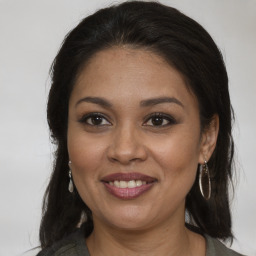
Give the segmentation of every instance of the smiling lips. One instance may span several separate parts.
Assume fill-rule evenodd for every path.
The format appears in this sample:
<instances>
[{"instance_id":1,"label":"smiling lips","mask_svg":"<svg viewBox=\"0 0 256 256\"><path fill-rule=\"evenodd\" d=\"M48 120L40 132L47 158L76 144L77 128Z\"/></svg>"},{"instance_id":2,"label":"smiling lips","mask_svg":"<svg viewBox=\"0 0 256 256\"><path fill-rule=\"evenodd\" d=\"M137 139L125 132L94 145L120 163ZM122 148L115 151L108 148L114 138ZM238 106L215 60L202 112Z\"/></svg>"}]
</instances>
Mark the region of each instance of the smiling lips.
<instances>
[{"instance_id":1,"label":"smiling lips","mask_svg":"<svg viewBox=\"0 0 256 256\"><path fill-rule=\"evenodd\" d=\"M127 200L129 199L133 199L139 196L150 189L154 184L157 180L155 178L145 175L138 173L116 173L104 177L102 180L103 183L109 192L113 195L121 199Z\"/></svg>"}]
</instances>

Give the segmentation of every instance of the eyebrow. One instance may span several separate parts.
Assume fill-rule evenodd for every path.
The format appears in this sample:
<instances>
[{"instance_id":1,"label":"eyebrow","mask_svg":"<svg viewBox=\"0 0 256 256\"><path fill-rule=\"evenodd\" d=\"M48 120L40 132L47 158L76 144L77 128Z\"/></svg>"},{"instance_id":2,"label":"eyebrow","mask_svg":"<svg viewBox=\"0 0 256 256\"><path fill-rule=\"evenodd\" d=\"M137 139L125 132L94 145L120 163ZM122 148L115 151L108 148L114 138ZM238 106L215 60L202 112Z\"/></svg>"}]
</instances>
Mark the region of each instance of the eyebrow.
<instances>
[{"instance_id":1,"label":"eyebrow","mask_svg":"<svg viewBox=\"0 0 256 256\"><path fill-rule=\"evenodd\" d=\"M111 108L112 106L112 104L105 99L104 98L94 97L87 97L80 99L76 104L75 106L78 107L76 106L83 102L87 102L97 104L103 106L101 107Z\"/></svg>"},{"instance_id":2,"label":"eyebrow","mask_svg":"<svg viewBox=\"0 0 256 256\"><path fill-rule=\"evenodd\" d=\"M174 97L160 97L158 98L153 98L141 101L140 104L140 106L145 107L153 106L158 104L167 103L174 103L179 105L184 108L184 106L179 100ZM86 97L81 99L75 104L76 108L80 103L85 102L96 104L97 104L103 107L110 108L112 107L112 104L110 102L103 98L97 97Z\"/></svg>"},{"instance_id":3,"label":"eyebrow","mask_svg":"<svg viewBox=\"0 0 256 256\"><path fill-rule=\"evenodd\" d=\"M140 105L144 107L153 106L158 104L167 103L174 103L179 105L184 108L184 106L177 98L173 97L161 97L157 98L154 98L141 101Z\"/></svg>"}]
</instances>

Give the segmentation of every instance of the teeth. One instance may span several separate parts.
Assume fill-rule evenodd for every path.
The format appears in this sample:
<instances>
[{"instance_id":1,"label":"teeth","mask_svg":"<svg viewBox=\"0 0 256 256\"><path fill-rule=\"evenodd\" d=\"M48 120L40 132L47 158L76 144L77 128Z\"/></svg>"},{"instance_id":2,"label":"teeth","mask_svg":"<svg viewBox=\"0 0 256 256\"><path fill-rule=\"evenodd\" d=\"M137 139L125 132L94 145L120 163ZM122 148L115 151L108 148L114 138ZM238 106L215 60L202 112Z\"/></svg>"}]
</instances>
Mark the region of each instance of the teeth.
<instances>
[{"instance_id":1,"label":"teeth","mask_svg":"<svg viewBox=\"0 0 256 256\"><path fill-rule=\"evenodd\" d=\"M114 186L116 187L120 187L120 182L118 181L114 181Z\"/></svg>"},{"instance_id":2,"label":"teeth","mask_svg":"<svg viewBox=\"0 0 256 256\"><path fill-rule=\"evenodd\" d=\"M122 188L133 188L137 187L148 184L145 182L147 181L135 180L131 180L127 182L128 181L120 181L116 180L113 182L109 182L110 185L115 187Z\"/></svg>"},{"instance_id":3,"label":"teeth","mask_svg":"<svg viewBox=\"0 0 256 256\"><path fill-rule=\"evenodd\" d=\"M140 180L136 180L136 186L141 186L142 185L142 181Z\"/></svg>"},{"instance_id":4,"label":"teeth","mask_svg":"<svg viewBox=\"0 0 256 256\"><path fill-rule=\"evenodd\" d=\"M119 184L120 184L120 188L127 188L127 184L128 185L126 181L120 181Z\"/></svg>"},{"instance_id":5,"label":"teeth","mask_svg":"<svg viewBox=\"0 0 256 256\"><path fill-rule=\"evenodd\" d=\"M137 186L135 181L133 180L129 181L128 182L128 188L133 188Z\"/></svg>"}]
</instances>

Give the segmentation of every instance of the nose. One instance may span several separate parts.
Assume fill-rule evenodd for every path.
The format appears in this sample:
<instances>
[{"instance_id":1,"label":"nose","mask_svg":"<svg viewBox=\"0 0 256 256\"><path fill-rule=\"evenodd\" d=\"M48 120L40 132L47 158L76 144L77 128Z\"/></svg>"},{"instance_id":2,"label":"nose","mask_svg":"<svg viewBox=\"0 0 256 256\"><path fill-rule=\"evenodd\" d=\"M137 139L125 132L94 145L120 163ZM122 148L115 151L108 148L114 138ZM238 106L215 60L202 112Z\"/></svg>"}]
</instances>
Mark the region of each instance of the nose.
<instances>
[{"instance_id":1,"label":"nose","mask_svg":"<svg viewBox=\"0 0 256 256\"><path fill-rule=\"evenodd\" d=\"M127 165L135 161L145 161L147 157L147 152L142 139L138 131L136 131L136 128L128 127L127 126L116 130L113 134L112 140L107 152L109 160L111 161L118 162L124 165Z\"/></svg>"}]
</instances>

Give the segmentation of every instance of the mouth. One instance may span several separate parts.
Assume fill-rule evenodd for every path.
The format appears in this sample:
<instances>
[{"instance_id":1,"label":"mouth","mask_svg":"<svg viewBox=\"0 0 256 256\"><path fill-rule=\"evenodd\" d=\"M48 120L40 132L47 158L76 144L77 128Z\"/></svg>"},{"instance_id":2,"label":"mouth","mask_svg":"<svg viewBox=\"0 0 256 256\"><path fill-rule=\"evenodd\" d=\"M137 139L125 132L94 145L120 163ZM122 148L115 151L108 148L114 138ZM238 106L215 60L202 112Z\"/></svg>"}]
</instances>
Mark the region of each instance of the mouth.
<instances>
[{"instance_id":1,"label":"mouth","mask_svg":"<svg viewBox=\"0 0 256 256\"><path fill-rule=\"evenodd\" d=\"M120 188L132 188L139 187L143 185L146 185L147 183L146 181L138 180L134 180L126 181L122 180L120 181L116 180L113 182L109 182L108 184L115 187Z\"/></svg>"},{"instance_id":2,"label":"mouth","mask_svg":"<svg viewBox=\"0 0 256 256\"><path fill-rule=\"evenodd\" d=\"M112 174L105 177L101 180L109 193L120 199L126 200L136 198L143 194L147 191L152 188L152 187L157 181L157 179L149 176L138 173L115 173L117 174Z\"/></svg>"}]
</instances>

